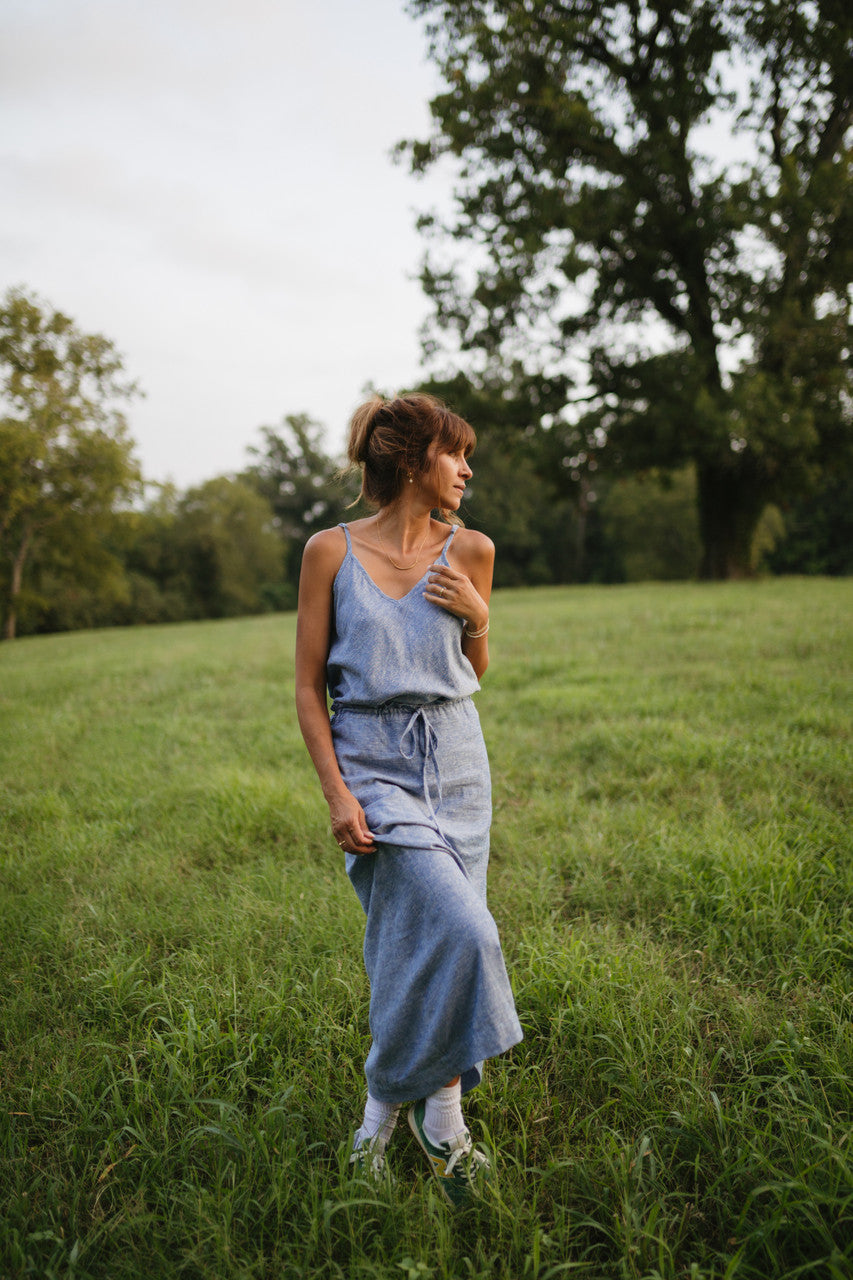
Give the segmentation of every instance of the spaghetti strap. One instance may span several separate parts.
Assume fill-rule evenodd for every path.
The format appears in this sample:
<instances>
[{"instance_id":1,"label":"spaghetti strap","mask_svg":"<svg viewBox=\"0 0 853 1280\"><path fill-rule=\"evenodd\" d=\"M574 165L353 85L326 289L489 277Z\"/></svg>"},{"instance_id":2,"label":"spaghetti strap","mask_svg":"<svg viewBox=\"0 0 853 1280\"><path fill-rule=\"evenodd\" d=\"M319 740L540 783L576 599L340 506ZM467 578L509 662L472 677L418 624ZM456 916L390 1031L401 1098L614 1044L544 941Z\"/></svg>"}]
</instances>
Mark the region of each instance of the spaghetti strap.
<instances>
[{"instance_id":1,"label":"spaghetti strap","mask_svg":"<svg viewBox=\"0 0 853 1280\"><path fill-rule=\"evenodd\" d=\"M352 552L352 547L350 533L347 522L340 522L339 526L343 529L346 538L347 548L350 553Z\"/></svg>"},{"instance_id":2,"label":"spaghetti strap","mask_svg":"<svg viewBox=\"0 0 853 1280\"><path fill-rule=\"evenodd\" d=\"M447 558L447 552L454 537L457 531L457 526L453 526L450 533L443 543L442 550L440 554L439 560L448 563Z\"/></svg>"}]
</instances>

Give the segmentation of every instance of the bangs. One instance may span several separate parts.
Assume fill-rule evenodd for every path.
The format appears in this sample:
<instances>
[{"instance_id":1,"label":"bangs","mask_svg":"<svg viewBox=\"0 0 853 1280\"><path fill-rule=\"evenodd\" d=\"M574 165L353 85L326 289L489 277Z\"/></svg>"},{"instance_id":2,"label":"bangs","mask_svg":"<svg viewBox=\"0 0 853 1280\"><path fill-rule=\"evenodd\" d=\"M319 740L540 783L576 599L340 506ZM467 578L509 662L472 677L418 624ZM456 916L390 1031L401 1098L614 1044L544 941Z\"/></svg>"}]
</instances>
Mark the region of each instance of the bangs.
<instances>
[{"instance_id":1,"label":"bangs","mask_svg":"<svg viewBox=\"0 0 853 1280\"><path fill-rule=\"evenodd\" d=\"M435 444L440 452L445 452L453 454L460 453L466 458L472 453L476 445L476 436L474 430L466 420L446 409L442 415L439 427L434 438Z\"/></svg>"}]
</instances>

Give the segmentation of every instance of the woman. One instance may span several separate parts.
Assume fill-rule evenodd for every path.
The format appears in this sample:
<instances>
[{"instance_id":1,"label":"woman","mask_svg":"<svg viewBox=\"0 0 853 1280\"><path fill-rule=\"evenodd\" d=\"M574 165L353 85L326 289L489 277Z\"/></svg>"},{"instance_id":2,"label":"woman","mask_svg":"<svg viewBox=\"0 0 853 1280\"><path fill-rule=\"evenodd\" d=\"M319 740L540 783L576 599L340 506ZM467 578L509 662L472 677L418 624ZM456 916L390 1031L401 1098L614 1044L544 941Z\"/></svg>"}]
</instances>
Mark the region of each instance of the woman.
<instances>
[{"instance_id":1,"label":"woman","mask_svg":"<svg viewBox=\"0 0 853 1280\"><path fill-rule=\"evenodd\" d=\"M488 663L489 606L494 548L488 537L462 528L456 514L472 471L467 460L476 440L471 427L431 396L413 394L386 401L376 396L355 412L350 425L348 459L362 470L362 496L377 514L314 535L305 548L300 585L296 664L296 697L300 726L329 806L333 836L346 854L347 872L367 915L364 956L371 987L370 1018L372 1045L365 1067L369 1095L351 1158L359 1170L377 1176L402 1103L415 1100L407 1119L448 1199L459 1204L487 1164L474 1149L461 1112L461 1094L479 1084L483 1062L522 1039L496 931L484 900L491 810L488 761L472 696Z\"/></svg>"}]
</instances>

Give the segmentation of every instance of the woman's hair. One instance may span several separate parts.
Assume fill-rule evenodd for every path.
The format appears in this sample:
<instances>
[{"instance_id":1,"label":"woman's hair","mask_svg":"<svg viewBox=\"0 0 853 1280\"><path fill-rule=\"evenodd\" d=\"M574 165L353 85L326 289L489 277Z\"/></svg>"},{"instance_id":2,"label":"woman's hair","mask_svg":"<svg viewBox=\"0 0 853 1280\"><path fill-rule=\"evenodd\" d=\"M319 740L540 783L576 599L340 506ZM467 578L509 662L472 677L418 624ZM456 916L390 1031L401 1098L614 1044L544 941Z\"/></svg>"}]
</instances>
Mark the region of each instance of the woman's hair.
<instances>
[{"instance_id":1,"label":"woman's hair","mask_svg":"<svg viewBox=\"0 0 853 1280\"><path fill-rule=\"evenodd\" d=\"M437 398L424 393L410 393L386 400L376 395L359 407L351 417L347 454L350 463L362 470L361 496L369 505L381 507L395 500L410 476L425 477L432 468L428 455L430 446L435 445L438 453L463 453L466 459L474 449L476 437L472 427ZM461 523L450 512L441 512L454 523Z\"/></svg>"}]
</instances>

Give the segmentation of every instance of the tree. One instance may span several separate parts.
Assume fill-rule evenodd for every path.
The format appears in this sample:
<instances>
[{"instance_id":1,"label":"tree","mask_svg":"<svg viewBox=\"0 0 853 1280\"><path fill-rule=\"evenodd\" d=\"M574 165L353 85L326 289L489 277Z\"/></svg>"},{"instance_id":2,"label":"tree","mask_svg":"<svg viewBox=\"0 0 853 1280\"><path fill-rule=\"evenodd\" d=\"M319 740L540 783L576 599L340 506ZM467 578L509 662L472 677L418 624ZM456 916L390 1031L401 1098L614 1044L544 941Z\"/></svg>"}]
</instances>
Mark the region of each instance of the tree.
<instances>
[{"instance_id":1,"label":"tree","mask_svg":"<svg viewBox=\"0 0 853 1280\"><path fill-rule=\"evenodd\" d=\"M116 547L116 535L127 513L122 510L90 522L83 519L63 519L35 541L27 563L26 583L18 598L16 634L38 633L108 626L126 622L131 594L131 585Z\"/></svg>"},{"instance_id":2,"label":"tree","mask_svg":"<svg viewBox=\"0 0 853 1280\"><path fill-rule=\"evenodd\" d=\"M113 620L124 625L159 623L187 620L199 614L188 571L186 551L178 535L181 493L172 482L149 482L146 486L146 502L123 514L113 542L114 551L123 564L127 583L127 598L124 608Z\"/></svg>"},{"instance_id":3,"label":"tree","mask_svg":"<svg viewBox=\"0 0 853 1280\"><path fill-rule=\"evenodd\" d=\"M190 490L179 500L173 532L174 542L182 568L183 592L193 603L192 616L215 617L232 616L267 611L270 607L269 590L281 584L284 567L283 547L273 525L273 513L269 503L243 480L220 475Z\"/></svg>"},{"instance_id":4,"label":"tree","mask_svg":"<svg viewBox=\"0 0 853 1280\"><path fill-rule=\"evenodd\" d=\"M446 86L432 101L433 137L401 145L416 172L449 155L460 165L454 212L443 224L433 215L422 219L423 228L466 247L465 261L426 260L422 278L438 323L479 366L521 358L532 369L575 374L575 392L566 415L603 431L611 458L625 467L695 467L704 576L748 574L754 531L767 503L789 501L851 450L850 291L853 268L853 190L850 136L853 107L853 11L845 0L542 0L410 0L411 13L426 18L431 53ZM729 139L713 159L711 138L725 129Z\"/></svg>"},{"instance_id":5,"label":"tree","mask_svg":"<svg viewBox=\"0 0 853 1280\"><path fill-rule=\"evenodd\" d=\"M327 455L322 442L323 427L304 413L285 416L281 428L262 427L263 447L251 447L249 451L257 460L243 472L242 478L268 500L273 510L278 530L288 550L287 578L292 592L292 606L295 602L303 547L314 532L353 516L348 508L358 496L358 487L353 478L342 471L342 462Z\"/></svg>"},{"instance_id":6,"label":"tree","mask_svg":"<svg viewBox=\"0 0 853 1280\"><path fill-rule=\"evenodd\" d=\"M14 638L25 571L32 552L55 547L68 572L91 567L90 553L100 528L111 520L117 503L134 494L140 478L123 416L115 406L136 392L133 384L123 380L123 361L111 342L102 336L83 334L71 319L19 288L8 291L0 308L0 396L5 414L0 420L0 553L5 569L2 587L5 638Z\"/></svg>"}]
</instances>

